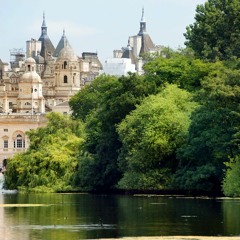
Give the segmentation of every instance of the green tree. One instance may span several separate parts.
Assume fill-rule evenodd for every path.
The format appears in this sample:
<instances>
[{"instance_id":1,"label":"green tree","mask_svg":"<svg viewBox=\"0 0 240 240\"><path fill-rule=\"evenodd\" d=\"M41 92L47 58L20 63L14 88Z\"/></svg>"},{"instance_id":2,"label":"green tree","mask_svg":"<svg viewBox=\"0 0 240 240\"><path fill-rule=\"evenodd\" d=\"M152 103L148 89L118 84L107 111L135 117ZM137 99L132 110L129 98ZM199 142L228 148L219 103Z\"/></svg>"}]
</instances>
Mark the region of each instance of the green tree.
<instances>
[{"instance_id":1,"label":"green tree","mask_svg":"<svg viewBox=\"0 0 240 240\"><path fill-rule=\"evenodd\" d=\"M202 90L199 92L198 99L201 105L197 110L193 112L191 119L191 125L189 131L189 138L188 143L179 150L180 165L176 175L175 183L175 187L178 188L191 191L201 191L215 193L219 193L221 190L221 184L224 174L224 162L227 162L229 157L232 158L239 152L238 146L239 138L238 134L240 118L240 110L239 106L240 98L240 71L227 69L222 66L214 71L206 78L202 82Z\"/></svg>"},{"instance_id":2,"label":"green tree","mask_svg":"<svg viewBox=\"0 0 240 240\"><path fill-rule=\"evenodd\" d=\"M166 189L170 184L172 175L175 171L178 164L175 154L177 148L183 144L186 139L187 132L190 122L190 114L196 105L194 102L191 102L191 95L187 92L178 88L174 85L168 85L162 92L155 96L153 95L145 98L143 102L120 123L118 130L123 146L119 159L119 164L124 174L118 185L122 189L147 190L153 190Z\"/></svg>"},{"instance_id":3,"label":"green tree","mask_svg":"<svg viewBox=\"0 0 240 240\"><path fill-rule=\"evenodd\" d=\"M208 76L213 70L217 68L220 63L207 63L202 61L198 59L194 59L193 55L191 53L188 49L186 49L179 52L175 52L166 58L167 57L160 57L144 65L145 74L148 81L152 81L155 82L157 87L161 86L166 83L176 84L181 88L185 89L189 91L195 91L201 88L201 80Z\"/></svg>"},{"instance_id":4,"label":"green tree","mask_svg":"<svg viewBox=\"0 0 240 240\"><path fill-rule=\"evenodd\" d=\"M108 190L114 188L116 184L121 176L121 172L119 169L117 164L118 152L121 147L121 143L119 140L118 134L116 131L116 125L122 121L128 113L135 109L136 104L140 103L144 97L156 90L155 85L145 80L144 77L138 76L134 74L130 74L128 77L123 76L119 78L107 76L102 76L94 80L94 82L82 92L76 95L73 102L71 100L71 106L73 110L73 114L76 118L85 119L86 137L85 148L89 155L79 156L79 169L76 177L75 178L76 182L74 183L88 190ZM86 108L83 106L89 106L87 101L90 99L91 107ZM97 92L97 98L92 96L92 92ZM86 172L90 173L85 175Z\"/></svg>"},{"instance_id":5,"label":"green tree","mask_svg":"<svg viewBox=\"0 0 240 240\"><path fill-rule=\"evenodd\" d=\"M103 99L102 99L105 92L109 91L110 88L114 88L114 84L117 87L118 82L116 77L112 76L110 76L102 75L95 79L91 85L87 85L70 99L69 104L73 112L72 114L73 118L78 119L85 120L87 115L94 109L96 109L100 106Z\"/></svg>"},{"instance_id":6,"label":"green tree","mask_svg":"<svg viewBox=\"0 0 240 240\"><path fill-rule=\"evenodd\" d=\"M240 159L239 157L240 155L238 155L236 156L229 161L231 162L226 163L227 168L225 177L224 178L222 188L223 188L223 192L225 196L236 197L240 197Z\"/></svg>"},{"instance_id":7,"label":"green tree","mask_svg":"<svg viewBox=\"0 0 240 240\"><path fill-rule=\"evenodd\" d=\"M240 4L239 0L208 0L205 4L197 6L196 11L195 20L194 24L188 26L185 34L186 40L186 46L193 49L197 57L208 60L212 61L219 60L226 60L240 57L240 14L239 16L240 8Z\"/></svg>"},{"instance_id":8,"label":"green tree","mask_svg":"<svg viewBox=\"0 0 240 240\"><path fill-rule=\"evenodd\" d=\"M30 141L30 147L26 152L14 156L8 163L6 174L6 185L8 189L16 189L28 191L35 191L50 192L72 190L73 188L71 180L77 167L77 154L84 141L83 136L83 128L80 122L74 121L66 116L62 116L56 113L52 113L47 116L48 120L48 126L29 131L28 134Z\"/></svg>"}]
</instances>

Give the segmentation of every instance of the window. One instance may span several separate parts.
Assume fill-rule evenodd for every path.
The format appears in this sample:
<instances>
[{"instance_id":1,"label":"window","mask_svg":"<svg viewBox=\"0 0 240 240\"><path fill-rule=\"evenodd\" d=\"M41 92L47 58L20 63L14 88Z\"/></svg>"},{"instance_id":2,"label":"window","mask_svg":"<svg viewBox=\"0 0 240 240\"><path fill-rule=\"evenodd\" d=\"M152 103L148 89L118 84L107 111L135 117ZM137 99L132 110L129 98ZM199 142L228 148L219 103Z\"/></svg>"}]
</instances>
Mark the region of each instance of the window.
<instances>
[{"instance_id":1,"label":"window","mask_svg":"<svg viewBox=\"0 0 240 240\"><path fill-rule=\"evenodd\" d=\"M4 129L4 132L8 132L8 129Z\"/></svg>"},{"instance_id":2,"label":"window","mask_svg":"<svg viewBox=\"0 0 240 240\"><path fill-rule=\"evenodd\" d=\"M66 75L64 75L64 83L67 83L68 81L68 79Z\"/></svg>"},{"instance_id":3,"label":"window","mask_svg":"<svg viewBox=\"0 0 240 240\"><path fill-rule=\"evenodd\" d=\"M30 65L26 66L28 67L28 71L32 70L31 69L31 66Z\"/></svg>"},{"instance_id":4,"label":"window","mask_svg":"<svg viewBox=\"0 0 240 240\"><path fill-rule=\"evenodd\" d=\"M25 148L25 141L22 136L21 134L18 134L14 142L14 148Z\"/></svg>"},{"instance_id":5,"label":"window","mask_svg":"<svg viewBox=\"0 0 240 240\"><path fill-rule=\"evenodd\" d=\"M66 62L65 60L63 65L65 70L67 67L67 61Z\"/></svg>"},{"instance_id":6,"label":"window","mask_svg":"<svg viewBox=\"0 0 240 240\"><path fill-rule=\"evenodd\" d=\"M8 140L4 140L4 148L8 148Z\"/></svg>"}]
</instances>

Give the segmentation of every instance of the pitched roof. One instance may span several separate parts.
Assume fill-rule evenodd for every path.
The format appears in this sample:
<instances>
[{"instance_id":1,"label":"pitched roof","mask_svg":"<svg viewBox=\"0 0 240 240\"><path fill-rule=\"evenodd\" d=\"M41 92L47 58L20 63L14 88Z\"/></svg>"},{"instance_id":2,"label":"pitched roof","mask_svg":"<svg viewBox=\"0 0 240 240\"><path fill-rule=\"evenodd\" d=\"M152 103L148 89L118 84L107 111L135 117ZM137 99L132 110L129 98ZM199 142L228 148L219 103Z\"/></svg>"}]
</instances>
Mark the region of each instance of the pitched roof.
<instances>
[{"instance_id":1,"label":"pitched roof","mask_svg":"<svg viewBox=\"0 0 240 240\"><path fill-rule=\"evenodd\" d=\"M140 23L140 29L138 35L139 36L141 36L141 40L142 44L141 45L140 54L142 54L150 51L156 48L156 47L151 38L147 32L146 27L146 23L147 25L144 15L144 7L142 10L142 15Z\"/></svg>"},{"instance_id":2,"label":"pitched roof","mask_svg":"<svg viewBox=\"0 0 240 240\"><path fill-rule=\"evenodd\" d=\"M63 30L63 34L55 50L53 55L54 57L58 57L60 53L60 52L65 46L69 46L71 49L71 46L65 34L65 30Z\"/></svg>"},{"instance_id":3,"label":"pitched roof","mask_svg":"<svg viewBox=\"0 0 240 240\"><path fill-rule=\"evenodd\" d=\"M150 52L152 50L156 48L156 47L151 38L149 35L150 34L144 33L140 35L142 39L142 43L140 51L140 54L147 53L145 52Z\"/></svg>"},{"instance_id":4,"label":"pitched roof","mask_svg":"<svg viewBox=\"0 0 240 240\"><path fill-rule=\"evenodd\" d=\"M46 59L49 55L53 55L53 54L55 50L55 49L50 39L47 34L47 28L45 20L45 14L43 14L43 21L41 29L41 35L38 40L39 42L40 40L42 44L41 49L40 55Z\"/></svg>"}]
</instances>

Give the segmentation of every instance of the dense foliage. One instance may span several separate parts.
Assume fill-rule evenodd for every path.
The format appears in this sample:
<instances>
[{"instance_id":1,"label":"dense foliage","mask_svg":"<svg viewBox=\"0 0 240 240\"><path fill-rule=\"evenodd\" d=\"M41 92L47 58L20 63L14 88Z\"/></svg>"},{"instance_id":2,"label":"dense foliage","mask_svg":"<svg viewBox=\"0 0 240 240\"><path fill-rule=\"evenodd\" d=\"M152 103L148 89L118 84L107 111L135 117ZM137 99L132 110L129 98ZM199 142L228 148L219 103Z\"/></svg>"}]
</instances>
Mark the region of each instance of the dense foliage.
<instances>
[{"instance_id":1,"label":"dense foliage","mask_svg":"<svg viewBox=\"0 0 240 240\"><path fill-rule=\"evenodd\" d=\"M240 14L239 16L240 8L240 4L239 0L208 0L205 4L197 6L194 24L187 27L187 31L185 35L186 39L187 39L186 44L187 46L192 48L197 56L203 59L207 59L212 61L219 60L227 60L233 58L240 58Z\"/></svg>"},{"instance_id":2,"label":"dense foliage","mask_svg":"<svg viewBox=\"0 0 240 240\"><path fill-rule=\"evenodd\" d=\"M231 160L231 161L227 163L226 164L228 168L223 182L223 191L226 196L237 197L239 197L240 195L240 160L239 155L232 159Z\"/></svg>"},{"instance_id":3,"label":"dense foliage","mask_svg":"<svg viewBox=\"0 0 240 240\"><path fill-rule=\"evenodd\" d=\"M26 152L14 156L14 158L8 161L6 176L6 187L9 189L17 189L27 191L44 192L61 191L72 190L72 186L71 181L77 165L77 154L83 142L83 135L81 123L72 120L65 116L61 116L55 113L48 114L48 123L46 127L36 129L27 133L30 139L30 147Z\"/></svg>"},{"instance_id":4,"label":"dense foliage","mask_svg":"<svg viewBox=\"0 0 240 240\"><path fill-rule=\"evenodd\" d=\"M75 179L75 183L79 185L84 189L91 190L106 190L113 189L121 177L121 172L117 164L118 153L122 144L119 140L116 130L116 125L120 123L125 117L130 112L135 109L136 105L140 103L142 99L150 93L156 92L156 88L155 84L147 81L142 77L131 73L128 77L123 76L119 78L108 76L101 76L95 80L92 84L81 91L70 101L70 105L73 111L73 117L85 120L86 134L87 136L85 145L85 149L88 154L80 157L79 164L79 171ZM96 95L92 94L96 92Z\"/></svg>"},{"instance_id":5,"label":"dense foliage","mask_svg":"<svg viewBox=\"0 0 240 240\"><path fill-rule=\"evenodd\" d=\"M213 73L202 82L202 88L198 95L198 100L201 105L192 115L192 122L189 131L189 138L188 143L179 149L179 159L181 159L181 168L177 171L176 180L176 184L179 188L187 190L198 190L215 192L219 192L224 173L224 162L227 162L230 156L232 158L239 153L238 147L239 141L238 137L240 118L240 110L239 106L240 100L240 70L229 70L220 65L219 68L212 72Z\"/></svg>"},{"instance_id":6,"label":"dense foliage","mask_svg":"<svg viewBox=\"0 0 240 240\"><path fill-rule=\"evenodd\" d=\"M145 73L145 77L150 81L154 81L158 86L162 85L166 83L176 84L181 88L185 89L189 91L194 91L198 90L201 86L201 80L208 76L218 65L218 63L207 63L193 57L193 53L189 50L177 52L173 52L167 57L161 57L157 58L150 62L146 63L144 67Z\"/></svg>"},{"instance_id":7,"label":"dense foliage","mask_svg":"<svg viewBox=\"0 0 240 240\"><path fill-rule=\"evenodd\" d=\"M185 142L187 132L190 122L190 114L196 104L191 101L191 95L187 92L178 88L174 85L168 85L161 93L145 98L141 105L138 106L136 110L132 111L121 123L118 128L119 135L123 145L119 159L119 163L124 173L122 178L119 183L119 187L123 189L144 190L156 190L169 188L174 171L175 172L178 165L175 154L177 148Z\"/></svg>"}]
</instances>

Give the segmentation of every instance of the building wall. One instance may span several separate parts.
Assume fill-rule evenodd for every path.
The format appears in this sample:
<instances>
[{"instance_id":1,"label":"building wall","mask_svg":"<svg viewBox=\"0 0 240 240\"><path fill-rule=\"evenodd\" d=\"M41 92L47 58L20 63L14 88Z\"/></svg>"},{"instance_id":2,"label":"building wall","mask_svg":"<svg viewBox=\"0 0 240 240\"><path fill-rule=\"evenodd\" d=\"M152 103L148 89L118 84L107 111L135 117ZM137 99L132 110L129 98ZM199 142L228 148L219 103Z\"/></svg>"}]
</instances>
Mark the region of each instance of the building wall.
<instances>
[{"instance_id":1,"label":"building wall","mask_svg":"<svg viewBox=\"0 0 240 240\"><path fill-rule=\"evenodd\" d=\"M142 45L142 40L141 36L135 35L137 36L130 36L129 39L130 46L132 47L134 56L137 57L139 57L140 52Z\"/></svg>"},{"instance_id":2,"label":"building wall","mask_svg":"<svg viewBox=\"0 0 240 240\"><path fill-rule=\"evenodd\" d=\"M104 64L103 65L104 73L110 75L119 76L126 75L124 76L128 75L128 72L132 72L132 73L136 72L135 68L135 64L133 64L131 63L131 59L123 58L114 58L106 60Z\"/></svg>"},{"instance_id":3,"label":"building wall","mask_svg":"<svg viewBox=\"0 0 240 240\"><path fill-rule=\"evenodd\" d=\"M0 117L0 168L3 164L3 160L13 157L14 154L24 151L26 151L29 146L29 140L26 134L27 131L46 125L47 121L44 114L40 114L36 115L26 114L1 114Z\"/></svg>"},{"instance_id":4,"label":"building wall","mask_svg":"<svg viewBox=\"0 0 240 240\"><path fill-rule=\"evenodd\" d=\"M27 59L29 57L33 57L33 58L37 56L39 51L40 54L41 48L41 41L37 41L37 40L32 38L32 39L26 42L26 55Z\"/></svg>"}]
</instances>

